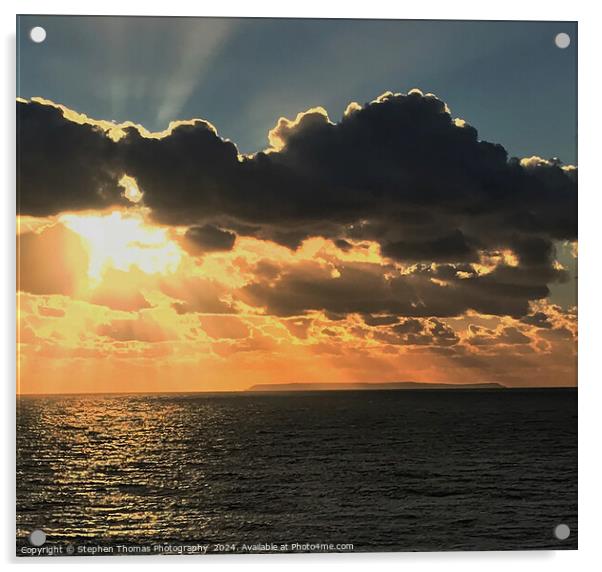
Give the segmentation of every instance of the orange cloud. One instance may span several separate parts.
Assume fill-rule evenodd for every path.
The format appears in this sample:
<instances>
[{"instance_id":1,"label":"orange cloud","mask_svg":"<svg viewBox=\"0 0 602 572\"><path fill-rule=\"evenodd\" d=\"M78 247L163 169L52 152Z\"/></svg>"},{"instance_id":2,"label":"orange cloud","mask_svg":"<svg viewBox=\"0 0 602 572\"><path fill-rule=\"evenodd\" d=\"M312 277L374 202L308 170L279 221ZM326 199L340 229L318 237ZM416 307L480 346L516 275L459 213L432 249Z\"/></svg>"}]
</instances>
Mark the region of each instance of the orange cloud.
<instances>
[{"instance_id":1,"label":"orange cloud","mask_svg":"<svg viewBox=\"0 0 602 572\"><path fill-rule=\"evenodd\" d=\"M237 339L249 337L249 328L244 321L236 317L228 316L216 316L204 315L199 318L203 329L211 338L218 339L228 338L229 339Z\"/></svg>"},{"instance_id":2,"label":"orange cloud","mask_svg":"<svg viewBox=\"0 0 602 572\"><path fill-rule=\"evenodd\" d=\"M17 258L18 262L17 273L19 289L38 294L55 294L74 295L78 293L82 286L82 279L81 270L86 268L88 263L88 255L82 238L76 233L60 225L54 225L37 232L27 232L19 236Z\"/></svg>"}]
</instances>

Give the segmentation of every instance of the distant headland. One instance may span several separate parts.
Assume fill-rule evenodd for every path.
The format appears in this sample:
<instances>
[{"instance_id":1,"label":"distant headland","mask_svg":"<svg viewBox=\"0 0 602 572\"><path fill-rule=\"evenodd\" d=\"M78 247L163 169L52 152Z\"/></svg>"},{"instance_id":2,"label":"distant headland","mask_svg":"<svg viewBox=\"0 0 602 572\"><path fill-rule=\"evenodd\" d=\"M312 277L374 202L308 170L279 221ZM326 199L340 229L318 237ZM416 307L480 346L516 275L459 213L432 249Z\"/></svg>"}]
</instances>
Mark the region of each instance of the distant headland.
<instances>
[{"instance_id":1,"label":"distant headland","mask_svg":"<svg viewBox=\"0 0 602 572\"><path fill-rule=\"evenodd\" d=\"M506 386L496 382L477 383L467 384L414 382L412 381L403 381L401 382L343 382L321 383L288 383L266 384L257 384L250 387L245 391L254 392L278 392L311 391L356 390L439 390L443 389L447 390L470 389L506 389Z\"/></svg>"}]
</instances>

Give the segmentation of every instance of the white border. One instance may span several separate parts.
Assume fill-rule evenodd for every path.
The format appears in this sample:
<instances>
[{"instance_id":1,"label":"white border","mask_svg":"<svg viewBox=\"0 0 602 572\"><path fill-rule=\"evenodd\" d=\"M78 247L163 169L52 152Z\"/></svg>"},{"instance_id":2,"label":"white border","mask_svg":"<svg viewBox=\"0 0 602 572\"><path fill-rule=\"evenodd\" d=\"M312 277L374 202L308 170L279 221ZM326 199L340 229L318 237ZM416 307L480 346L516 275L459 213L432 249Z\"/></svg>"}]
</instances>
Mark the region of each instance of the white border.
<instances>
[{"instance_id":1,"label":"white border","mask_svg":"<svg viewBox=\"0 0 602 572\"><path fill-rule=\"evenodd\" d=\"M569 569L590 570L601 560L597 552L598 536L601 529L599 456L601 431L602 381L598 375L601 313L598 293L602 276L598 247L601 210L599 164L601 121L600 41L602 21L594 3L506 0L502 3L473 2L466 0L415 2L352 3L348 0L327 2L323 0L246 2L234 1L209 4L185 0L170 3L105 0L94 5L71 0L9 2L0 7L4 55L2 59L2 134L0 138L2 167L3 227L0 233L3 272L0 280L4 334L1 344L4 392L3 411L5 461L1 473L2 485L1 554L7 565L27 569L42 565L51 567L110 566L115 570L175 565L232 568L240 565L252 570L280 568L295 570L341 566L351 570L363 570L368 566L398 570L402 567L450 571L527 569L565 572ZM579 230L580 249L579 320L580 339L579 356L579 494L579 551L532 552L312 555L87 558L18 560L14 556L14 426L15 350L14 269L15 155L14 151L15 41L15 13L89 14L319 17L433 19L545 20L579 20L579 175L580 179Z\"/></svg>"}]
</instances>

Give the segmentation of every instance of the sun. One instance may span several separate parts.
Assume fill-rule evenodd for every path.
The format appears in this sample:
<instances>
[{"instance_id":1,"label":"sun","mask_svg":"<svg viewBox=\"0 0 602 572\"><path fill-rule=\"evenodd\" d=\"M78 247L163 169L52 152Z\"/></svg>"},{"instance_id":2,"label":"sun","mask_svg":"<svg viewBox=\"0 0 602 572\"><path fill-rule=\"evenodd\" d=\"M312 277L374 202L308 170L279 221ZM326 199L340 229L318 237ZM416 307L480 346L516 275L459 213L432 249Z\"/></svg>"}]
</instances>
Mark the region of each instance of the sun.
<instances>
[{"instance_id":1,"label":"sun","mask_svg":"<svg viewBox=\"0 0 602 572\"><path fill-rule=\"evenodd\" d=\"M79 235L87 246L89 257L88 276L93 283L99 283L107 270L111 268L124 271L128 271L135 267L148 274L168 274L176 272L182 259L182 252L178 244L171 240L165 228L151 226L145 222L143 215L138 212L115 211L110 213L90 215L76 214L64 214L59 219L62 224Z\"/></svg>"}]
</instances>

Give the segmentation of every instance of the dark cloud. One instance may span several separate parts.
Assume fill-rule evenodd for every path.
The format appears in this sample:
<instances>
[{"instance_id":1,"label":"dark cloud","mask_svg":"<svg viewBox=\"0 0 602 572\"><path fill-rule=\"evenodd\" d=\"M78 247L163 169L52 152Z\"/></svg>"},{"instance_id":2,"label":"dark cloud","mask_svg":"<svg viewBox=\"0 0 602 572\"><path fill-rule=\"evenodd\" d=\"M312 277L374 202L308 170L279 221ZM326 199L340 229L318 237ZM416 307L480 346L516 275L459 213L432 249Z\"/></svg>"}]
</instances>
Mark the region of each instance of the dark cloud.
<instances>
[{"instance_id":1,"label":"dark cloud","mask_svg":"<svg viewBox=\"0 0 602 572\"><path fill-rule=\"evenodd\" d=\"M554 254L554 247L552 242L546 238L538 236L528 236L518 237L514 236L510 242L510 245L514 253L516 253L520 261L523 265L534 266L548 266L552 259Z\"/></svg>"},{"instance_id":2,"label":"dark cloud","mask_svg":"<svg viewBox=\"0 0 602 572\"><path fill-rule=\"evenodd\" d=\"M239 156L234 143L221 139L209 123L199 120L178 125L162 138L149 138L132 126L118 142L111 141L100 128L70 122L55 108L35 102L19 103L20 214L47 215L68 209L96 208L123 200L116 182L124 173L134 177L143 193L143 202L158 222L189 227L185 240L200 252L231 249L236 234L269 239L294 249L310 236L330 237L341 250L349 250L358 240L378 241L383 255L394 261L418 265L414 271L385 280L381 273L349 265L336 281L310 268L307 276L293 270L277 279L278 288L260 279L243 290L246 297L280 315L299 315L309 310L322 310L343 315L354 311L363 315L452 316L470 309L491 314L527 315L530 301L547 297L549 284L567 278L554 264L555 241L576 239L577 221L576 170L535 157L523 160L509 159L503 146L480 140L476 128L453 120L443 100L416 92L407 95L388 93L362 106L353 106L338 123L332 123L320 108L300 115L293 121L281 119L269 136L275 148L246 157ZM485 254L512 250L519 263L514 266L501 264L485 275L473 265ZM223 302L214 298L214 303L179 301L178 312L210 307L215 311Z\"/></svg>"},{"instance_id":3,"label":"dark cloud","mask_svg":"<svg viewBox=\"0 0 602 572\"><path fill-rule=\"evenodd\" d=\"M389 344L398 345L412 345L441 346L446 347L455 345L460 341L458 336L453 329L439 320L433 318L429 319L424 319L408 318L394 326L374 332L373 336L378 340Z\"/></svg>"},{"instance_id":4,"label":"dark cloud","mask_svg":"<svg viewBox=\"0 0 602 572\"><path fill-rule=\"evenodd\" d=\"M565 326L562 326L555 328L541 331L540 336L544 339L552 341L567 340L575 339L575 335L570 329Z\"/></svg>"},{"instance_id":5,"label":"dark cloud","mask_svg":"<svg viewBox=\"0 0 602 572\"><path fill-rule=\"evenodd\" d=\"M374 315L368 314L363 316L363 319L366 325L372 326L376 326L396 324L399 320L398 316L392 315Z\"/></svg>"},{"instance_id":6,"label":"dark cloud","mask_svg":"<svg viewBox=\"0 0 602 572\"><path fill-rule=\"evenodd\" d=\"M396 333L401 334L416 334L421 332L423 328L423 325L421 321L417 319L407 319L402 322L392 327L390 330Z\"/></svg>"},{"instance_id":7,"label":"dark cloud","mask_svg":"<svg viewBox=\"0 0 602 572\"><path fill-rule=\"evenodd\" d=\"M541 328L549 329L553 326L545 312L538 311L523 317L521 320L523 323Z\"/></svg>"},{"instance_id":8,"label":"dark cloud","mask_svg":"<svg viewBox=\"0 0 602 572\"><path fill-rule=\"evenodd\" d=\"M235 294L247 303L262 308L268 313L283 316L301 315L309 311L322 311L342 315L357 313L363 315L366 323L378 325L379 316L385 316L385 322L392 316L423 317L434 316L443 317L458 316L471 309L483 314L521 316L528 314L530 301L548 297L549 291L545 281L557 281L564 271L552 269L533 273L527 268L500 266L488 274L480 275L476 272L466 275L456 272L453 276L446 264L445 271L447 277L445 281L432 280L438 275L437 267L418 266L410 272L403 274L389 267L365 263L348 263L338 269L338 276L334 278L330 269L316 262L304 262L291 267L283 267L268 278L260 276Z\"/></svg>"},{"instance_id":9,"label":"dark cloud","mask_svg":"<svg viewBox=\"0 0 602 572\"><path fill-rule=\"evenodd\" d=\"M405 240L394 242L386 243L382 246L381 251L383 255L389 257L400 260L409 262L429 260L436 261L451 261L455 262L466 261L471 261L476 262L478 259L477 251L470 245L465 237L460 230L455 230L451 234L430 240Z\"/></svg>"},{"instance_id":10,"label":"dark cloud","mask_svg":"<svg viewBox=\"0 0 602 572\"><path fill-rule=\"evenodd\" d=\"M576 237L576 172L564 170L559 163L533 158L522 163L509 159L502 146L479 140L476 129L466 124L456 125L442 100L414 92L408 95L386 94L343 117L338 123L331 123L322 112L312 111L293 121L281 120L272 134L283 146L270 152L239 158L235 144L221 139L210 124L200 120L178 126L162 139L144 137L137 128L129 127L125 136L115 144L97 128L68 121L57 108L35 102L19 103L19 156L28 162L20 169L23 214L45 214L63 209L91 208L116 199L117 169L135 177L144 192L144 203L151 208L156 219L164 223L192 225L229 218L256 234L270 235L286 244L320 232L344 240L346 233L377 239L395 256L396 250L403 256L415 249L414 256L429 259L448 243L446 258L468 259L475 248L508 245L523 234L549 240Z\"/></svg>"},{"instance_id":11,"label":"dark cloud","mask_svg":"<svg viewBox=\"0 0 602 572\"><path fill-rule=\"evenodd\" d=\"M208 252L227 251L233 248L236 238L236 234L227 230L222 229L210 224L206 224L202 226L192 226L187 229L182 243L185 249L192 254L200 254Z\"/></svg>"},{"instance_id":12,"label":"dark cloud","mask_svg":"<svg viewBox=\"0 0 602 572\"><path fill-rule=\"evenodd\" d=\"M124 202L118 182L122 175L117 156L118 146L98 127L86 124L79 124L64 118L62 111L55 107L34 102L26 103L17 100L17 167L18 213L26 215L43 216L56 214L63 211L99 208Z\"/></svg>"},{"instance_id":13,"label":"dark cloud","mask_svg":"<svg viewBox=\"0 0 602 572\"><path fill-rule=\"evenodd\" d=\"M245 194L238 182L239 164L237 150L233 143L222 140L207 122L199 120L191 124L182 124L173 129L169 135L160 139L144 137L136 128L130 128L118 144L124 172L135 177L144 195L144 204L152 209L155 218L162 223L180 225L192 225L228 214L232 209L233 192L237 192L240 201ZM248 195L246 200L252 200Z\"/></svg>"},{"instance_id":14,"label":"dark cloud","mask_svg":"<svg viewBox=\"0 0 602 572\"><path fill-rule=\"evenodd\" d=\"M347 252L352 249L353 245L349 242L347 240L341 239L336 239L334 242L336 246L340 249L345 252Z\"/></svg>"},{"instance_id":15,"label":"dark cloud","mask_svg":"<svg viewBox=\"0 0 602 572\"><path fill-rule=\"evenodd\" d=\"M512 345L527 344L533 341L529 337L522 333L518 328L511 326L504 327L494 330L472 324L469 327L470 336L467 341L472 345L479 346L497 345L500 344Z\"/></svg>"}]
</instances>

